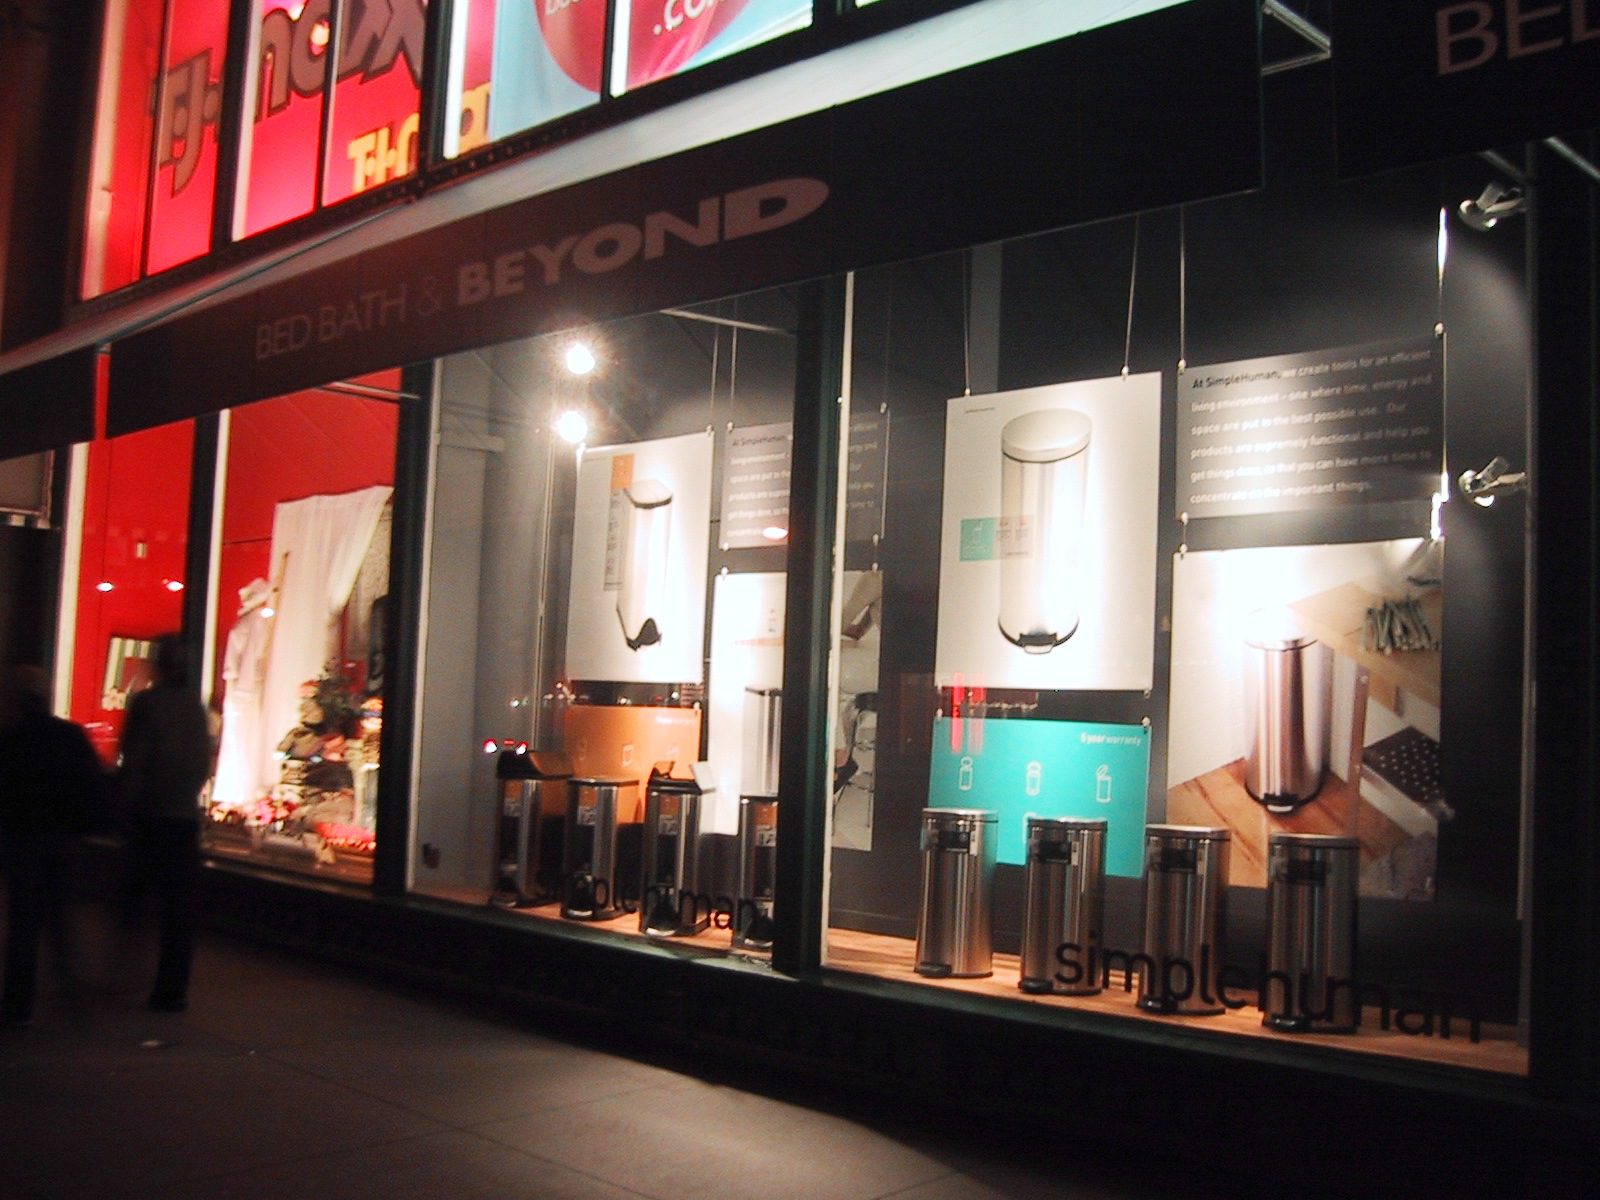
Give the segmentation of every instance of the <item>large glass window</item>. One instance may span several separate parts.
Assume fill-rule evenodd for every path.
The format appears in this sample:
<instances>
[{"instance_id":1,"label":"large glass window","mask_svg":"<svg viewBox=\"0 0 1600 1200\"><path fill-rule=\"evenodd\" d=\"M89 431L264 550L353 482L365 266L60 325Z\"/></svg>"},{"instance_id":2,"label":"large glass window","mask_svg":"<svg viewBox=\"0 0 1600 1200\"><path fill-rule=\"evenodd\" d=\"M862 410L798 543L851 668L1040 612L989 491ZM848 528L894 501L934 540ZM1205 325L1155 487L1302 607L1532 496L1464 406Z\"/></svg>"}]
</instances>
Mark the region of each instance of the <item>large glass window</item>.
<instances>
[{"instance_id":1,"label":"large glass window","mask_svg":"<svg viewBox=\"0 0 1600 1200\"><path fill-rule=\"evenodd\" d=\"M1041 1006L1515 1073L1527 1070L1518 1042L1526 538L1522 496L1465 496L1457 479L1499 459L1499 476L1526 462L1528 331L1522 235L1467 227L1456 207L1484 186L1477 160L1335 186L1305 127L1271 129L1272 187L1263 193L862 272L854 286L850 420L890 428L882 487L848 462L850 492L870 519L846 540L835 585L842 606L825 961L833 968Z\"/></svg>"},{"instance_id":2,"label":"large glass window","mask_svg":"<svg viewBox=\"0 0 1600 1200\"><path fill-rule=\"evenodd\" d=\"M236 236L247 236L311 212L320 203L332 203L414 171L418 160L418 113L426 14L423 0L389 4L346 3L329 0L258 0L253 13L234 225ZM336 81L329 98L328 80Z\"/></svg>"},{"instance_id":3,"label":"large glass window","mask_svg":"<svg viewBox=\"0 0 1600 1200\"><path fill-rule=\"evenodd\" d=\"M83 725L106 764L115 764L128 698L151 683L152 643L161 636L180 632L186 579L190 482L194 439L193 422L182 422L89 444L87 450L69 709L70 718Z\"/></svg>"},{"instance_id":4,"label":"large glass window","mask_svg":"<svg viewBox=\"0 0 1600 1200\"><path fill-rule=\"evenodd\" d=\"M109 0L106 9L81 289L85 297L95 296L204 254L211 249L222 89L228 30L228 7L200 0Z\"/></svg>"},{"instance_id":5,"label":"large glass window","mask_svg":"<svg viewBox=\"0 0 1600 1200\"><path fill-rule=\"evenodd\" d=\"M612 87L618 93L648 84L738 52L811 24L811 0L627 0L618 3L614 44L620 49L612 69Z\"/></svg>"},{"instance_id":6,"label":"large glass window","mask_svg":"<svg viewBox=\"0 0 1600 1200\"><path fill-rule=\"evenodd\" d=\"M795 307L791 293L774 291L486 349L445 359L440 377L418 786L411 872L416 891L472 903L491 901L530 918L640 935L707 950L768 950L775 862L778 728L781 719L788 483L796 368Z\"/></svg>"},{"instance_id":7,"label":"large glass window","mask_svg":"<svg viewBox=\"0 0 1600 1200\"><path fill-rule=\"evenodd\" d=\"M606 11L615 10L608 89L619 94L810 25L812 0L625 0L609 6L599 0L469 0L456 8L451 49L450 110L456 117L445 135L445 156L452 156L555 119L599 101L607 75Z\"/></svg>"},{"instance_id":8,"label":"large glass window","mask_svg":"<svg viewBox=\"0 0 1600 1200\"><path fill-rule=\"evenodd\" d=\"M364 378L361 394L320 388L234 409L228 416L218 539L212 699L220 720L218 755L202 842L211 853L358 882L371 880L383 711L388 570L398 411L394 402L371 398L373 388L398 391L397 371Z\"/></svg>"}]
</instances>

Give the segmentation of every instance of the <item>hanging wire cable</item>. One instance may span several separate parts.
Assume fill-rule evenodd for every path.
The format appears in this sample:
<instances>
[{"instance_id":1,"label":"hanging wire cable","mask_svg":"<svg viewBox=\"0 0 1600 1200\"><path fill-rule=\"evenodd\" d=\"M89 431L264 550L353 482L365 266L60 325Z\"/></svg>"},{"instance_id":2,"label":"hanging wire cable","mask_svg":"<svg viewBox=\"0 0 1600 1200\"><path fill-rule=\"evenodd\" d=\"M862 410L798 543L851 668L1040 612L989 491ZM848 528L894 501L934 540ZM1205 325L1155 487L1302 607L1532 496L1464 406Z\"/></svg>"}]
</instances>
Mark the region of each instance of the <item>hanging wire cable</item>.
<instances>
[{"instance_id":1,"label":"hanging wire cable","mask_svg":"<svg viewBox=\"0 0 1600 1200\"><path fill-rule=\"evenodd\" d=\"M971 249L964 252L961 259L962 271L962 295L961 300L964 388L963 395L971 396L970 330L971 318Z\"/></svg>"},{"instance_id":2,"label":"hanging wire cable","mask_svg":"<svg viewBox=\"0 0 1600 1200\"><path fill-rule=\"evenodd\" d=\"M710 411L708 419L711 424L715 426L715 402L720 361L720 340L722 330L720 326L713 326L713 344L711 362L710 397L709 401Z\"/></svg>"},{"instance_id":3,"label":"hanging wire cable","mask_svg":"<svg viewBox=\"0 0 1600 1200\"><path fill-rule=\"evenodd\" d=\"M1186 208L1179 207L1179 218L1179 345L1180 350L1178 369L1180 373L1186 370L1186 301L1187 279L1186 224Z\"/></svg>"},{"instance_id":4,"label":"hanging wire cable","mask_svg":"<svg viewBox=\"0 0 1600 1200\"><path fill-rule=\"evenodd\" d=\"M1139 244L1142 217L1135 215L1130 275L1123 365L1122 366L1122 378L1128 378L1130 371L1131 347L1134 315L1135 293L1138 270Z\"/></svg>"}]
</instances>

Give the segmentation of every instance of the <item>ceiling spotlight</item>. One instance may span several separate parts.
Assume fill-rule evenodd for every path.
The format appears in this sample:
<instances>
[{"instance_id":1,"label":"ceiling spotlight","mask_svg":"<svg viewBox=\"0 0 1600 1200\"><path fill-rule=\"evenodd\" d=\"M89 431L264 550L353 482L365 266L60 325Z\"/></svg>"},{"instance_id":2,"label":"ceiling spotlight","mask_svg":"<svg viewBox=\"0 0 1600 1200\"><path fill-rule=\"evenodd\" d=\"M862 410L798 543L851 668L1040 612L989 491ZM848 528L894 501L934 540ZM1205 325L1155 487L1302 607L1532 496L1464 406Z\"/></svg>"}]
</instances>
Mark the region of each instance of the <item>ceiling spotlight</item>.
<instances>
[{"instance_id":1,"label":"ceiling spotlight","mask_svg":"<svg viewBox=\"0 0 1600 1200\"><path fill-rule=\"evenodd\" d=\"M564 361L569 373L580 376L587 375L594 371L597 365L597 360L591 348L584 342L574 342L569 344L565 352Z\"/></svg>"},{"instance_id":2,"label":"ceiling spotlight","mask_svg":"<svg viewBox=\"0 0 1600 1200\"><path fill-rule=\"evenodd\" d=\"M1524 490L1528 483L1526 471L1513 472L1507 459L1498 455L1482 468L1476 471L1469 470L1462 473L1458 481L1462 494L1479 506L1486 507L1492 506L1497 495Z\"/></svg>"},{"instance_id":3,"label":"ceiling spotlight","mask_svg":"<svg viewBox=\"0 0 1600 1200\"><path fill-rule=\"evenodd\" d=\"M1458 210L1465 223L1476 230L1485 231L1493 228L1502 220L1522 213L1527 208L1527 196L1521 187L1514 185L1505 185L1491 181L1476 199L1469 199L1460 203Z\"/></svg>"},{"instance_id":4,"label":"ceiling spotlight","mask_svg":"<svg viewBox=\"0 0 1600 1200\"><path fill-rule=\"evenodd\" d=\"M555 423L555 430L562 439L570 444L575 445L582 443L588 435L588 423L583 413L576 410L567 410L559 415Z\"/></svg>"}]
</instances>

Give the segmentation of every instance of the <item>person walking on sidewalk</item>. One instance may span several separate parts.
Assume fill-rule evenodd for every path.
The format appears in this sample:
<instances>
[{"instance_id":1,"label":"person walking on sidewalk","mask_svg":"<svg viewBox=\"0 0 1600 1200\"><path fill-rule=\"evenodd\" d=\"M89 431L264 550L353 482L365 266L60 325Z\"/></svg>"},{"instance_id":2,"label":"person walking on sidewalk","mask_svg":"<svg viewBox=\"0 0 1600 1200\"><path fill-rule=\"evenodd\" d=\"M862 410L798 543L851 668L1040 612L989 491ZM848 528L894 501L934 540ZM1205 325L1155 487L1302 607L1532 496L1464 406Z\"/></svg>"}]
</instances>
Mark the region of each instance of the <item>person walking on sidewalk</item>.
<instances>
[{"instance_id":1,"label":"person walking on sidewalk","mask_svg":"<svg viewBox=\"0 0 1600 1200\"><path fill-rule=\"evenodd\" d=\"M211 770L211 744L207 714L189 683L186 652L179 638L170 634L155 643L155 685L131 698L122 737L120 776L129 824L127 922L130 931L144 894L155 893L159 912L159 958L148 1006L157 1011L182 1012L187 1006L187 992L193 957L196 894L200 865L199 838L199 794Z\"/></svg>"},{"instance_id":2,"label":"person walking on sidewalk","mask_svg":"<svg viewBox=\"0 0 1600 1200\"><path fill-rule=\"evenodd\" d=\"M67 909L73 863L79 839L103 814L104 782L98 759L81 727L50 715L47 678L37 666L11 667L0 686L0 861L7 879L8 917L3 995L0 1011L7 1026L26 1027L33 1019L37 987L37 968L41 937L48 940L61 990L70 997L78 987Z\"/></svg>"}]
</instances>

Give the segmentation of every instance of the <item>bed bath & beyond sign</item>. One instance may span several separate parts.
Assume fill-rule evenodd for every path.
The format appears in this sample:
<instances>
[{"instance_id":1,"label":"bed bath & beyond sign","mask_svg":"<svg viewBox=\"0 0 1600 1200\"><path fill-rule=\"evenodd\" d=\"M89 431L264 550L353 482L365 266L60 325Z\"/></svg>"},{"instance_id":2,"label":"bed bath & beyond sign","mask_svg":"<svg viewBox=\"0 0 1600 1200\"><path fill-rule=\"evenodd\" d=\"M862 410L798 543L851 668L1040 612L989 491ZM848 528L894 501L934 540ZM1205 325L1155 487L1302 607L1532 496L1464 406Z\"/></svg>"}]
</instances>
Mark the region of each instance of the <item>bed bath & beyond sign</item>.
<instances>
[{"instance_id":1,"label":"bed bath & beyond sign","mask_svg":"<svg viewBox=\"0 0 1600 1200\"><path fill-rule=\"evenodd\" d=\"M429 275L413 290L405 282L352 294L339 303L326 303L257 323L254 355L258 362L299 351L314 343L324 345L437 315L448 307L463 308L522 293L531 286L557 287L569 267L588 275L603 275L640 260L665 258L672 242L679 248L704 248L786 227L817 212L829 199L829 184L807 176L774 180L699 200L692 219L667 210L650 211L640 222L613 222L551 241L511 249L489 258L458 263L452 287Z\"/></svg>"}]
</instances>

